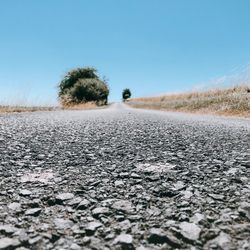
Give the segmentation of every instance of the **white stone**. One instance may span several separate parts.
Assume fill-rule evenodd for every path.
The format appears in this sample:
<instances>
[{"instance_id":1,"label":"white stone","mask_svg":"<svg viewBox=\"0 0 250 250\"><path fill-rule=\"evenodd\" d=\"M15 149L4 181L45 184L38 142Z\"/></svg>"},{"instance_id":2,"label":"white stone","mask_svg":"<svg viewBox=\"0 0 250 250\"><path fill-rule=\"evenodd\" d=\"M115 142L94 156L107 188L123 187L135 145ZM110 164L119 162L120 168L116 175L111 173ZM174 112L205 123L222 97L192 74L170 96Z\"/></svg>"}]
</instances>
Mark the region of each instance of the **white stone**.
<instances>
[{"instance_id":1,"label":"white stone","mask_svg":"<svg viewBox=\"0 0 250 250\"><path fill-rule=\"evenodd\" d=\"M58 194L56 197L57 200L66 201L64 200L69 200L74 198L74 194L70 193L60 193L62 194Z\"/></svg>"},{"instance_id":2,"label":"white stone","mask_svg":"<svg viewBox=\"0 0 250 250\"><path fill-rule=\"evenodd\" d=\"M92 214L95 215L105 214L109 213L109 209L105 207L98 207L92 210Z\"/></svg>"},{"instance_id":3,"label":"white stone","mask_svg":"<svg viewBox=\"0 0 250 250\"><path fill-rule=\"evenodd\" d=\"M144 163L146 164L138 164L137 166L137 170L141 172L152 173L158 172L157 173L167 172L173 169L174 167L175 169L175 165L174 165L167 163L160 163L152 165L148 163Z\"/></svg>"},{"instance_id":4,"label":"white stone","mask_svg":"<svg viewBox=\"0 0 250 250\"><path fill-rule=\"evenodd\" d=\"M5 250L14 248L20 245L20 244L19 240L5 237L3 238L1 238L0 241L0 250Z\"/></svg>"},{"instance_id":5,"label":"white stone","mask_svg":"<svg viewBox=\"0 0 250 250\"><path fill-rule=\"evenodd\" d=\"M119 180L115 181L114 185L115 183L115 187L120 187L124 186L124 182Z\"/></svg>"},{"instance_id":6,"label":"white stone","mask_svg":"<svg viewBox=\"0 0 250 250\"><path fill-rule=\"evenodd\" d=\"M112 206L112 208L118 210L129 213L133 211L132 204L130 201L126 200L119 200L115 202L114 202Z\"/></svg>"},{"instance_id":7,"label":"white stone","mask_svg":"<svg viewBox=\"0 0 250 250\"><path fill-rule=\"evenodd\" d=\"M114 244L120 243L121 244L125 244L129 245L133 243L133 237L131 235L127 234L121 234L114 240Z\"/></svg>"},{"instance_id":8,"label":"white stone","mask_svg":"<svg viewBox=\"0 0 250 250\"><path fill-rule=\"evenodd\" d=\"M99 222L94 221L89 223L88 224L86 228L86 230L93 231L93 232L97 230L98 228L102 226L103 225Z\"/></svg>"},{"instance_id":9,"label":"white stone","mask_svg":"<svg viewBox=\"0 0 250 250\"><path fill-rule=\"evenodd\" d=\"M55 226L59 229L70 229L74 224L71 220L59 218L55 219L54 222Z\"/></svg>"},{"instance_id":10,"label":"white stone","mask_svg":"<svg viewBox=\"0 0 250 250\"><path fill-rule=\"evenodd\" d=\"M185 239L186 237L186 239L194 241L199 239L200 234L201 230L196 224L192 223L185 222L181 222L179 226L181 230L181 232L180 232Z\"/></svg>"}]
</instances>

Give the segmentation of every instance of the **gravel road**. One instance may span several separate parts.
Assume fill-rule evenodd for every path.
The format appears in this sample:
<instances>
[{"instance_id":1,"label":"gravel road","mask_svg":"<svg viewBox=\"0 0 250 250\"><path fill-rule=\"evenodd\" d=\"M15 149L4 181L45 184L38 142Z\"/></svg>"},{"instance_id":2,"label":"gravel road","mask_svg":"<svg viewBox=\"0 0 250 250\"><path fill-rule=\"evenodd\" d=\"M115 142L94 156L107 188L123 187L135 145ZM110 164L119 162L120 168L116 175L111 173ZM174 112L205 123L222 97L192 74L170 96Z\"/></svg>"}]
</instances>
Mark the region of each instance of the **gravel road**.
<instances>
[{"instance_id":1,"label":"gravel road","mask_svg":"<svg viewBox=\"0 0 250 250\"><path fill-rule=\"evenodd\" d=\"M0 249L16 249L20 250L33 249L101 249L193 249L250 249L250 120L181 114L131 109L121 104L115 104L106 109L87 111L65 111L7 114L0 115Z\"/></svg>"}]
</instances>

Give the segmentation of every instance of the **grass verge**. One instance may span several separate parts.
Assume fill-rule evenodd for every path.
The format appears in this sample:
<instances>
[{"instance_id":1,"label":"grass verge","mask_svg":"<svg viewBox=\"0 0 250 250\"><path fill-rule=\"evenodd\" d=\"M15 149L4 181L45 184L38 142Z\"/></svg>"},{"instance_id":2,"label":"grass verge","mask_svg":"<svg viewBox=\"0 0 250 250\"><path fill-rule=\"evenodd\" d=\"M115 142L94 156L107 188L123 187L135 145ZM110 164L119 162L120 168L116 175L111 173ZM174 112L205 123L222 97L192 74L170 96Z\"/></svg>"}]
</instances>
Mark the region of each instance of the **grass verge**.
<instances>
[{"instance_id":1,"label":"grass verge","mask_svg":"<svg viewBox=\"0 0 250 250\"><path fill-rule=\"evenodd\" d=\"M32 107L26 106L18 106L0 105L0 113L10 113L14 112L18 113L23 112L27 112L46 111L65 110L88 110L104 108L108 105L99 105L94 102L87 102L88 103L62 105L64 106L62 107L48 107L36 106Z\"/></svg>"},{"instance_id":2,"label":"grass verge","mask_svg":"<svg viewBox=\"0 0 250 250\"><path fill-rule=\"evenodd\" d=\"M56 107L42 107L36 106L32 107L20 106L1 106L0 104L0 113L4 113L19 112L17 113L22 112L28 112L45 111L53 111L59 109Z\"/></svg>"},{"instance_id":3,"label":"grass verge","mask_svg":"<svg viewBox=\"0 0 250 250\"><path fill-rule=\"evenodd\" d=\"M69 104L65 105L64 103L63 108L65 110L88 110L104 108L108 105L99 105L95 102L85 102L87 103L73 104Z\"/></svg>"},{"instance_id":4,"label":"grass verge","mask_svg":"<svg viewBox=\"0 0 250 250\"><path fill-rule=\"evenodd\" d=\"M203 113L220 115L237 116L245 117L250 118L250 85L240 85L224 89L216 89L207 91L195 92L191 92L176 94L167 95L156 97L135 98L131 99L127 102L130 106L137 108L141 108L161 110L172 111L188 112L197 113Z\"/></svg>"}]
</instances>

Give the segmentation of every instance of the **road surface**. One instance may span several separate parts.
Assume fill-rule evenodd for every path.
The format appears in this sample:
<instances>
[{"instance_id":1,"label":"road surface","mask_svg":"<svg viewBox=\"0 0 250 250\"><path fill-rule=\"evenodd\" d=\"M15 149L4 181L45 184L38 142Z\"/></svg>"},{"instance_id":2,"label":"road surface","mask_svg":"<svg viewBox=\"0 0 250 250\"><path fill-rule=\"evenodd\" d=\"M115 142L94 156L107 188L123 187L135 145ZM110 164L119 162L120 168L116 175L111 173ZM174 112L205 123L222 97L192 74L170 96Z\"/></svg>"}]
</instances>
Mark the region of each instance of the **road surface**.
<instances>
[{"instance_id":1,"label":"road surface","mask_svg":"<svg viewBox=\"0 0 250 250\"><path fill-rule=\"evenodd\" d=\"M250 249L250 120L172 113L131 109L121 104L115 104L106 109L86 111L65 111L7 114L0 115L0 249L102 249L229 249Z\"/></svg>"}]
</instances>

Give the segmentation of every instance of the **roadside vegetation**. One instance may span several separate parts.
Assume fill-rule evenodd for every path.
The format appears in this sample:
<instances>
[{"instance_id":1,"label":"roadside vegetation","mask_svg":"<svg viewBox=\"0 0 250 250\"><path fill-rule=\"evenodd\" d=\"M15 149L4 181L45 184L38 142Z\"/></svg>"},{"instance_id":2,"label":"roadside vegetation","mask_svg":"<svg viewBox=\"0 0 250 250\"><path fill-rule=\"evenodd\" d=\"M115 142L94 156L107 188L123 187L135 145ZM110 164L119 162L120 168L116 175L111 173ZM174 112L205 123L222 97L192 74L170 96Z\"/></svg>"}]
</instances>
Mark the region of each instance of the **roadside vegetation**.
<instances>
[{"instance_id":1,"label":"roadside vegetation","mask_svg":"<svg viewBox=\"0 0 250 250\"><path fill-rule=\"evenodd\" d=\"M95 102L87 102L85 103L81 103L73 104L71 103L70 105L66 105L61 108L64 110L87 110L104 108L107 105L100 105Z\"/></svg>"},{"instance_id":2,"label":"roadside vegetation","mask_svg":"<svg viewBox=\"0 0 250 250\"><path fill-rule=\"evenodd\" d=\"M124 102L131 97L131 93L130 89L127 88L123 90L122 95L123 102Z\"/></svg>"},{"instance_id":3,"label":"roadside vegetation","mask_svg":"<svg viewBox=\"0 0 250 250\"><path fill-rule=\"evenodd\" d=\"M181 93L179 94L172 94L156 97L134 98L129 100L128 104L136 108L142 108L162 110L187 112L208 113L214 114L250 117L250 85L239 85L223 89L217 89L206 91Z\"/></svg>"},{"instance_id":4,"label":"roadside vegetation","mask_svg":"<svg viewBox=\"0 0 250 250\"><path fill-rule=\"evenodd\" d=\"M17 112L25 112L46 111L50 111L64 109L80 110L81 109L94 109L101 106L107 105L108 103L109 88L106 79L101 79L98 74L96 68L86 67L84 68L77 68L70 71L64 76L58 87L59 91L58 96L62 107L57 106L53 107L34 106L16 105L12 105L0 104L0 113Z\"/></svg>"},{"instance_id":5,"label":"roadside vegetation","mask_svg":"<svg viewBox=\"0 0 250 250\"><path fill-rule=\"evenodd\" d=\"M60 109L57 107L44 107L36 106L32 107L26 106L14 106L0 105L0 113L4 113L19 112L28 112L45 111L52 111Z\"/></svg>"},{"instance_id":6,"label":"roadside vegetation","mask_svg":"<svg viewBox=\"0 0 250 250\"><path fill-rule=\"evenodd\" d=\"M80 68L74 69L70 71L66 74L62 80L59 85L59 98L60 102L64 108L72 108L76 107L87 108L89 107L106 105L108 102L109 88L105 79L100 79L95 68L88 67L84 68Z\"/></svg>"}]
</instances>

